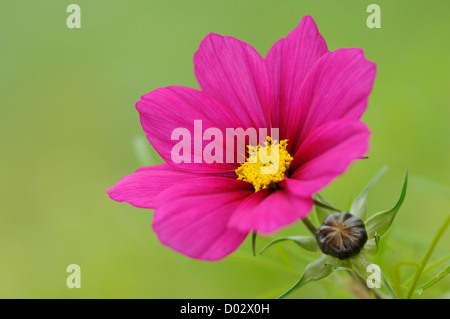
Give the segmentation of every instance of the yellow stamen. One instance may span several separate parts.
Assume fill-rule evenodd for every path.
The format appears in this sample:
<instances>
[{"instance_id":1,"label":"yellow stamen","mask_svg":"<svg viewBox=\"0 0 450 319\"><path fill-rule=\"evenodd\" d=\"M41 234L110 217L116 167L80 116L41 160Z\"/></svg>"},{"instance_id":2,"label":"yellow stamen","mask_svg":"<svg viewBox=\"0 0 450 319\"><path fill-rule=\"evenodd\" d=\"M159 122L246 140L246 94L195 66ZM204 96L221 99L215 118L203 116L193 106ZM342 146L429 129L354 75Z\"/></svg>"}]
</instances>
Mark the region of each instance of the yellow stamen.
<instances>
[{"instance_id":1,"label":"yellow stamen","mask_svg":"<svg viewBox=\"0 0 450 319\"><path fill-rule=\"evenodd\" d=\"M288 139L279 142L275 140L271 141L271 137L267 137L267 142L264 143L264 146L260 145L254 146L247 146L249 155L245 162L235 171L238 176L238 180L249 182L255 187L255 192L270 187L275 188L277 183L283 180L293 158L286 149ZM272 150L274 151L272 155Z\"/></svg>"}]
</instances>

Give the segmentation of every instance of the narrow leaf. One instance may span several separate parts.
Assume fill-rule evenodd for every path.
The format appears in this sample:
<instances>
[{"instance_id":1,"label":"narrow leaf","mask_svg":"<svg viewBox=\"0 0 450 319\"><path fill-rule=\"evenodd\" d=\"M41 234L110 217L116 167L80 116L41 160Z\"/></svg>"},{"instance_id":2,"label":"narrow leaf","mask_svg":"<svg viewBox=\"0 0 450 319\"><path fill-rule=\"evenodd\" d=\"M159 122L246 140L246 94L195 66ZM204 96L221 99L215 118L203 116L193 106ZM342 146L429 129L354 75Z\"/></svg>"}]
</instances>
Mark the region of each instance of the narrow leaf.
<instances>
[{"instance_id":1,"label":"narrow leaf","mask_svg":"<svg viewBox=\"0 0 450 319\"><path fill-rule=\"evenodd\" d=\"M379 247L380 235L376 232L375 231L374 237L377 248Z\"/></svg>"},{"instance_id":2,"label":"narrow leaf","mask_svg":"<svg viewBox=\"0 0 450 319\"><path fill-rule=\"evenodd\" d=\"M365 188L354 200L351 205L350 210L349 212L353 215L359 218L364 220L366 215L367 209L367 199L370 192L375 185L388 169L387 165L379 171Z\"/></svg>"},{"instance_id":3,"label":"narrow leaf","mask_svg":"<svg viewBox=\"0 0 450 319\"><path fill-rule=\"evenodd\" d=\"M319 194L314 194L313 197L315 205L315 211L316 217L319 223L319 225L321 225L327 216L340 212L340 210L333 207L324 197Z\"/></svg>"},{"instance_id":4,"label":"narrow leaf","mask_svg":"<svg viewBox=\"0 0 450 319\"><path fill-rule=\"evenodd\" d=\"M371 255L375 255L378 251L379 247L380 236L375 232L373 238L369 239L366 243L363 249L364 252Z\"/></svg>"},{"instance_id":5,"label":"narrow leaf","mask_svg":"<svg viewBox=\"0 0 450 319\"><path fill-rule=\"evenodd\" d=\"M261 254L270 247L275 244L284 241L290 241L294 242L300 246L301 247L309 251L313 252L317 252L319 251L319 247L315 238L310 236L290 236L292 237L288 237L280 238L276 239L267 244L264 248L261 249L260 254Z\"/></svg>"},{"instance_id":6,"label":"narrow leaf","mask_svg":"<svg viewBox=\"0 0 450 319\"><path fill-rule=\"evenodd\" d=\"M375 214L369 218L366 222L366 231L369 238L371 238L377 233L380 237L384 235L392 224L392 223L404 200L406 194L408 177L406 171L402 191L400 197L394 207L389 210L380 212Z\"/></svg>"},{"instance_id":7,"label":"narrow leaf","mask_svg":"<svg viewBox=\"0 0 450 319\"><path fill-rule=\"evenodd\" d=\"M429 288L446 277L450 272L450 265L440 272L433 278L424 284L417 288L416 293L418 293L420 296L423 292L423 291Z\"/></svg>"},{"instance_id":8,"label":"narrow leaf","mask_svg":"<svg viewBox=\"0 0 450 319\"><path fill-rule=\"evenodd\" d=\"M320 257L311 263L306 267L304 272L301 278L290 288L278 297L276 299L282 299L295 290L303 286L312 281L316 281L325 278L333 272L333 266L327 264L334 261L330 259L330 257L325 255L321 255Z\"/></svg>"},{"instance_id":9,"label":"narrow leaf","mask_svg":"<svg viewBox=\"0 0 450 319\"><path fill-rule=\"evenodd\" d=\"M326 265L328 266L332 266L333 268L333 270L343 270L352 271L351 264L347 262L336 263L332 262L327 262Z\"/></svg>"},{"instance_id":10,"label":"narrow leaf","mask_svg":"<svg viewBox=\"0 0 450 319\"><path fill-rule=\"evenodd\" d=\"M443 235L445 231L450 224L450 214L446 219L445 221L440 227L438 231L435 235L432 242L428 248L420 263L420 266L415 273L413 281L408 291L407 295L407 299L410 299L412 296L418 283L420 278L423 273L424 269L430 258L439 241Z\"/></svg>"}]
</instances>

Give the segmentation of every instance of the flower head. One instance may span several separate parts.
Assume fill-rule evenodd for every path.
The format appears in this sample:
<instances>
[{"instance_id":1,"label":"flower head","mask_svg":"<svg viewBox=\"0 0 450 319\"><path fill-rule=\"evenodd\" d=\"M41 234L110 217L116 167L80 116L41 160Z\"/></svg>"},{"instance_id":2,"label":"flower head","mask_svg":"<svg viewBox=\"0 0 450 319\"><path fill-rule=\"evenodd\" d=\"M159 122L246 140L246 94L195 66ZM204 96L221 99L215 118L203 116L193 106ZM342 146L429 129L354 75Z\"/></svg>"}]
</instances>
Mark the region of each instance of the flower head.
<instances>
[{"instance_id":1,"label":"flower head","mask_svg":"<svg viewBox=\"0 0 450 319\"><path fill-rule=\"evenodd\" d=\"M279 143L275 139L273 142L269 136L263 146L258 145L254 146L249 146L249 153L245 163L244 163L235 171L239 179L253 184L256 191L270 187L275 189L277 183L283 181L293 158L287 151L287 140L284 140ZM264 149L268 156L271 155L271 161L262 162L263 156L259 149Z\"/></svg>"},{"instance_id":2,"label":"flower head","mask_svg":"<svg viewBox=\"0 0 450 319\"><path fill-rule=\"evenodd\" d=\"M368 149L369 129L359 120L365 109L375 76L375 64L365 59L362 49L339 49L330 53L311 16L303 18L298 26L284 38L275 43L264 60L250 45L231 37L209 34L201 43L194 57L195 74L202 90L176 86L157 89L143 96L136 106L147 138L166 163L142 168L123 178L107 192L113 200L127 202L137 207L155 209L153 227L162 243L190 257L208 260L221 259L234 251L251 231L268 234L307 216L313 205L312 195L320 190L345 171L352 162L365 154ZM222 136L231 128L248 131L252 129L279 129L278 139L271 134L259 135L256 145L246 142L245 162L216 160L230 154L233 159L243 152L238 150L242 143L223 143ZM182 141L188 153L188 160L174 161L173 156ZM182 132L184 136L204 136L201 140L180 141L180 135L173 132ZM275 158L275 162L259 160L261 154ZM195 125L201 119L201 126Z\"/></svg>"}]
</instances>

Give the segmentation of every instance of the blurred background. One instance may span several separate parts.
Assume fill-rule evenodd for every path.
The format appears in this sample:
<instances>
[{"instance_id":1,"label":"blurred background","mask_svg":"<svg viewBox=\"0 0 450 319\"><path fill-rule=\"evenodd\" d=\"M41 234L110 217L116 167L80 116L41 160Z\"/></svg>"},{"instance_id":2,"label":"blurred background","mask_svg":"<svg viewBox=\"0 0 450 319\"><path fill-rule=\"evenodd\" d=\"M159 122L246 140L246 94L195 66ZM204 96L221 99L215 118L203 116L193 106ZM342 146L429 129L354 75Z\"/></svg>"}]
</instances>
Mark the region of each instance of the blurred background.
<instances>
[{"instance_id":1,"label":"blurred background","mask_svg":"<svg viewBox=\"0 0 450 319\"><path fill-rule=\"evenodd\" d=\"M160 163L160 159L145 139L134 104L144 94L159 87L177 85L198 88L193 71L192 57L202 39L211 32L232 36L249 43L264 56L273 43L290 32L305 14L313 16L330 50L346 47L362 47L368 59L377 63L378 74L364 119L372 131L370 159L357 162L321 194L336 206L344 209L378 170L387 165L391 168L370 195L368 212L372 213L392 207L400 194L405 168L410 172L410 182L405 202L383 244L382 253L374 259L391 278L393 266L402 261L419 262L440 226L449 214L450 195L449 148L450 88L449 33L450 1L375 1L381 8L381 29L368 29L366 8L373 1L206 1L98 1L76 0L81 9L81 29L69 29L66 25L68 1L36 1L1 1L0 18L0 298L245 298L274 297L294 283L300 276L306 264L316 256L287 243L256 257L251 256L251 242L249 237L237 252L219 262L203 262L189 259L160 244L151 228L152 212L110 200L104 192L121 178L142 166ZM354 298L343 276L336 272L326 280L309 284L291 296L299 298ZM423 298L450 298L450 279L445 279L425 292ZM73 263L81 266L81 289L68 289L66 266ZM449 255L450 235L448 230L432 255L431 263ZM279 235L308 234L300 222L283 230ZM422 282L433 277L446 263L424 275ZM402 267L400 277L407 278L412 272L412 268ZM257 243L258 250L271 239L259 237Z\"/></svg>"}]
</instances>

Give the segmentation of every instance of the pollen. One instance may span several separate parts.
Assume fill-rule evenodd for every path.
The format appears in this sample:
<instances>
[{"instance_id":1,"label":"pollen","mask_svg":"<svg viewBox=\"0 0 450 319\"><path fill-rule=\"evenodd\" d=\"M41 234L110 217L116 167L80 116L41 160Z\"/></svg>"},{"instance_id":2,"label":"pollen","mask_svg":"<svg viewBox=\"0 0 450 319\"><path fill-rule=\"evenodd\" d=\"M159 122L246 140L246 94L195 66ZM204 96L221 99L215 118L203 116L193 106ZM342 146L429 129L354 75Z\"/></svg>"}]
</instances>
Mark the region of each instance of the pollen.
<instances>
[{"instance_id":1,"label":"pollen","mask_svg":"<svg viewBox=\"0 0 450 319\"><path fill-rule=\"evenodd\" d=\"M248 156L245 163L242 163L240 167L235 171L238 177L237 179L253 184L255 192L267 188L277 188L277 183L283 181L293 158L286 149L288 140L281 140L279 143L277 140L273 140L268 135L267 140L264 144L255 146L248 145Z\"/></svg>"}]
</instances>

